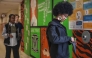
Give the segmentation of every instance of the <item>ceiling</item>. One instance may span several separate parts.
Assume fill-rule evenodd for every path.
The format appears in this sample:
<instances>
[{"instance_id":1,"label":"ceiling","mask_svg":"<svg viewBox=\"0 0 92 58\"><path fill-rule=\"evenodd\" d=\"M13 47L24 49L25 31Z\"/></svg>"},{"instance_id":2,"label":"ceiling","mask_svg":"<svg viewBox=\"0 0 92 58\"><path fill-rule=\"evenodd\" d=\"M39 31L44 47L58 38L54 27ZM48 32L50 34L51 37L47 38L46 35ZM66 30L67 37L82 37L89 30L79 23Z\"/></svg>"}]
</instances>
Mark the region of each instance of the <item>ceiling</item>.
<instances>
[{"instance_id":1,"label":"ceiling","mask_svg":"<svg viewBox=\"0 0 92 58\"><path fill-rule=\"evenodd\" d=\"M20 2L22 2L22 0L0 0L0 17L2 13L6 13L6 14L10 11L14 9L18 9L19 7Z\"/></svg>"}]
</instances>

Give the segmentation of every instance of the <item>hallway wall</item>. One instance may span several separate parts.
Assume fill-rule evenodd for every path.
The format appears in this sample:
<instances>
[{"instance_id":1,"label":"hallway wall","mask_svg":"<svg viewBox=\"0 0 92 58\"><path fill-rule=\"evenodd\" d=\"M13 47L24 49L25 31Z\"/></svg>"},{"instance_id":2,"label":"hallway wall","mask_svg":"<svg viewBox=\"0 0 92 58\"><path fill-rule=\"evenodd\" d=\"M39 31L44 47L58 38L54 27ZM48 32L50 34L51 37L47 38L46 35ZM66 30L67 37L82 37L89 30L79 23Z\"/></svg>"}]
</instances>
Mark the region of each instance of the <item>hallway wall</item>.
<instances>
[{"instance_id":1,"label":"hallway wall","mask_svg":"<svg viewBox=\"0 0 92 58\"><path fill-rule=\"evenodd\" d=\"M57 3L62 0L25 0L24 3L24 5L22 4L24 8L25 9L21 8L22 9L21 12L22 12L21 15L21 19L24 19L22 20L21 20L24 26L24 39L22 39L22 51L31 57L40 58L50 58L49 52L49 48L46 40L44 42L44 39L46 39L46 27L47 29L48 23L52 20L53 16L52 13L52 9L56 3ZM92 54L92 51L91 47L92 41L91 43L92 39L91 37L90 42L85 44L82 40L82 34L85 30L81 29L83 30L79 29L77 30L69 28L73 25L76 24L76 22L73 22L75 23L70 25L70 21L72 20L76 20L76 13L77 15L76 11L75 14L74 12L71 18L69 17L66 21L62 23L65 27L66 26L68 36L73 36L78 40L76 40L78 44L76 49L76 53L75 54L72 48L72 45L69 46L70 56L70 58L82 57L86 57L87 58L92 56L91 52ZM75 9L77 7L79 6L77 5L81 6L78 4L77 3L81 1L79 0L77 1L78 0L74 1L76 0L65 0L68 1L72 1L71 3ZM91 30L87 30L91 35L92 33L92 31ZM83 3L81 5L83 8ZM82 11L79 9L79 10L77 9L78 11ZM82 47L82 51L80 50ZM81 0L82 1L84 0ZM83 18L82 19L83 21ZM88 47L90 48L87 48ZM86 52L83 52L84 51Z\"/></svg>"},{"instance_id":2,"label":"hallway wall","mask_svg":"<svg viewBox=\"0 0 92 58\"><path fill-rule=\"evenodd\" d=\"M19 13L18 9L13 9L11 10L7 13L5 19L4 17L2 22L0 17L0 24L7 23L9 19L9 15L12 14L19 14Z\"/></svg>"}]
</instances>

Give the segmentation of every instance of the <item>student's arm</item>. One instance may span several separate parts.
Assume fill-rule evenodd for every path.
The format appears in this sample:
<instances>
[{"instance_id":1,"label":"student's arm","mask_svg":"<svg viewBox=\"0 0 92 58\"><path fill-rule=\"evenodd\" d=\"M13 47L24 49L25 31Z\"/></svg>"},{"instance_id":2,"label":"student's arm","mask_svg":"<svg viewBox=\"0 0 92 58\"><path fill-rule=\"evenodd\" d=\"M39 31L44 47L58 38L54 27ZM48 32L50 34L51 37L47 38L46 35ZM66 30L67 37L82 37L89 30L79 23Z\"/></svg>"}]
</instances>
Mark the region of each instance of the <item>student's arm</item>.
<instances>
[{"instance_id":1,"label":"student's arm","mask_svg":"<svg viewBox=\"0 0 92 58\"><path fill-rule=\"evenodd\" d=\"M3 28L2 35L4 38L8 38L8 33L7 35L5 25Z\"/></svg>"},{"instance_id":2,"label":"student's arm","mask_svg":"<svg viewBox=\"0 0 92 58\"><path fill-rule=\"evenodd\" d=\"M56 34L56 30L55 26L51 26L48 31L48 33L49 41L53 43L54 44L58 44L67 42L71 41L71 37L65 36L58 36L57 32Z\"/></svg>"}]
</instances>

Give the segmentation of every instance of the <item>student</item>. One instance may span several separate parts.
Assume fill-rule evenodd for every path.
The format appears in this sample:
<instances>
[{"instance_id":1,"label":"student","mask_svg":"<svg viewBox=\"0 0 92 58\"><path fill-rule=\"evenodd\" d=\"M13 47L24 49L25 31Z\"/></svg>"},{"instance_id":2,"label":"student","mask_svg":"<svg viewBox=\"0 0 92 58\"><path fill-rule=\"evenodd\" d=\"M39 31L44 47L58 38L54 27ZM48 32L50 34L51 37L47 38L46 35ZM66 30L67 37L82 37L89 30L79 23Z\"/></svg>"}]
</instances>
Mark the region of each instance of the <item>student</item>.
<instances>
[{"instance_id":1,"label":"student","mask_svg":"<svg viewBox=\"0 0 92 58\"><path fill-rule=\"evenodd\" d=\"M50 54L51 58L69 58L69 45L68 47L69 43L70 42L74 42L74 38L72 37L67 36L67 32L65 26L64 26L59 22L64 22L62 21L67 20L65 19L73 13L73 9L72 5L68 2L62 1L64 2L59 2L58 5L57 3L53 9L53 15L56 17L54 18L53 19L48 25L47 31L46 32L48 40L50 50Z\"/></svg>"},{"instance_id":2,"label":"student","mask_svg":"<svg viewBox=\"0 0 92 58\"><path fill-rule=\"evenodd\" d=\"M19 35L18 40L17 43L18 41L17 47L19 51L19 49L22 37L22 31L23 27L22 23L19 22L19 15L17 14L15 14L15 22L18 27L18 33Z\"/></svg>"},{"instance_id":3,"label":"student","mask_svg":"<svg viewBox=\"0 0 92 58\"><path fill-rule=\"evenodd\" d=\"M17 31L17 27L15 23L15 15L14 14L10 14L9 17L9 22L6 24L5 25L3 29L2 35L4 38L4 43L6 50L6 54L5 58L10 58L11 54L11 48L13 51L14 58L19 58L19 54L17 48L17 40L18 36Z\"/></svg>"}]
</instances>

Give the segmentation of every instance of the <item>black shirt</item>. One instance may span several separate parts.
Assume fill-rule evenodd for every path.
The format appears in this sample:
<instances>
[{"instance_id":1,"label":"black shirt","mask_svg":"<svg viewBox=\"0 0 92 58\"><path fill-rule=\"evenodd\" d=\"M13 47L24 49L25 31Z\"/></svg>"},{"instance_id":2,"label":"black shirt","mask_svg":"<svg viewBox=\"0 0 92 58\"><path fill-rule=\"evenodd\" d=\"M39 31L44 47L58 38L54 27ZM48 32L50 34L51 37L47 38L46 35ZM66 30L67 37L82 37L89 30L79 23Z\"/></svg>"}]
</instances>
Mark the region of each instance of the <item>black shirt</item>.
<instances>
[{"instance_id":1,"label":"black shirt","mask_svg":"<svg viewBox=\"0 0 92 58\"><path fill-rule=\"evenodd\" d=\"M19 29L19 33L21 33L21 31L23 28L23 27L22 23L19 22L17 23L16 24Z\"/></svg>"}]
</instances>

